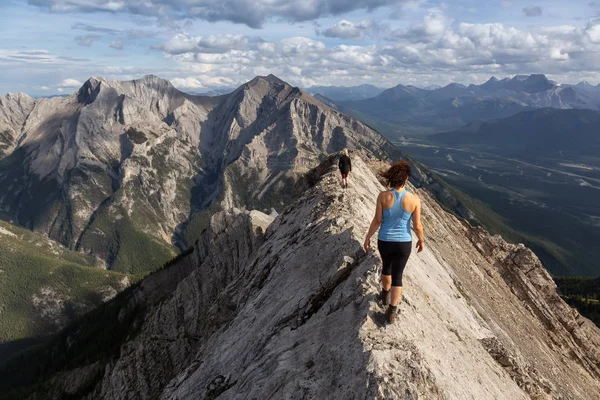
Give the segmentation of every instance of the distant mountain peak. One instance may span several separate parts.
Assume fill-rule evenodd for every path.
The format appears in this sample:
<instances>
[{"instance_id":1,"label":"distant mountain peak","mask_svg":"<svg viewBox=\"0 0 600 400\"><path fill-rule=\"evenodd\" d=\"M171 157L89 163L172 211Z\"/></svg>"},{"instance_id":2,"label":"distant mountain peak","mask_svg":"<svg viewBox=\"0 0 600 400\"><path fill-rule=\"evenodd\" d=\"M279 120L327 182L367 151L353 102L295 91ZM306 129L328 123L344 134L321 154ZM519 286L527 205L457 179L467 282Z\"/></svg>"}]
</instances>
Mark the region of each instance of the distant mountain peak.
<instances>
[{"instance_id":1,"label":"distant mountain peak","mask_svg":"<svg viewBox=\"0 0 600 400\"><path fill-rule=\"evenodd\" d=\"M140 85L157 89L161 91L170 91L174 90L179 91L172 84L169 80L162 78L152 74L150 74L142 77L142 78L130 81L129 82L134 85Z\"/></svg>"},{"instance_id":2,"label":"distant mountain peak","mask_svg":"<svg viewBox=\"0 0 600 400\"><path fill-rule=\"evenodd\" d=\"M86 105L92 103L96 98L100 90L101 83L106 81L102 78L90 77L80 88L77 93L77 98L79 102Z\"/></svg>"},{"instance_id":3,"label":"distant mountain peak","mask_svg":"<svg viewBox=\"0 0 600 400\"><path fill-rule=\"evenodd\" d=\"M269 80L274 81L281 83L287 83L278 77L273 74L270 74L265 77L265 78Z\"/></svg>"},{"instance_id":4,"label":"distant mountain peak","mask_svg":"<svg viewBox=\"0 0 600 400\"><path fill-rule=\"evenodd\" d=\"M163 79L153 74L147 74L142 77L141 80L150 80Z\"/></svg>"},{"instance_id":5,"label":"distant mountain peak","mask_svg":"<svg viewBox=\"0 0 600 400\"><path fill-rule=\"evenodd\" d=\"M593 85L588 82L588 81L585 80L580 82L575 85L576 87L580 87L589 88L594 87Z\"/></svg>"},{"instance_id":6,"label":"distant mountain peak","mask_svg":"<svg viewBox=\"0 0 600 400\"><path fill-rule=\"evenodd\" d=\"M462 84L453 82L445 86L444 88L466 88L466 86Z\"/></svg>"},{"instance_id":7,"label":"distant mountain peak","mask_svg":"<svg viewBox=\"0 0 600 400\"><path fill-rule=\"evenodd\" d=\"M543 74L531 74L530 76L525 79L529 80L544 81L549 81L547 77Z\"/></svg>"},{"instance_id":8,"label":"distant mountain peak","mask_svg":"<svg viewBox=\"0 0 600 400\"><path fill-rule=\"evenodd\" d=\"M546 82L550 82L547 77L543 74L531 74L529 75L515 75L511 80L511 81L516 82Z\"/></svg>"},{"instance_id":9,"label":"distant mountain peak","mask_svg":"<svg viewBox=\"0 0 600 400\"><path fill-rule=\"evenodd\" d=\"M5 98L8 100L12 100L19 101L22 99L32 99L32 97L27 94L23 92L14 92L12 93L10 92L6 94Z\"/></svg>"},{"instance_id":10,"label":"distant mountain peak","mask_svg":"<svg viewBox=\"0 0 600 400\"><path fill-rule=\"evenodd\" d=\"M273 74L270 74L266 76L257 76L248 83L251 83L261 81L265 81L272 84L276 84L280 85L291 86L293 86L279 78Z\"/></svg>"}]
</instances>

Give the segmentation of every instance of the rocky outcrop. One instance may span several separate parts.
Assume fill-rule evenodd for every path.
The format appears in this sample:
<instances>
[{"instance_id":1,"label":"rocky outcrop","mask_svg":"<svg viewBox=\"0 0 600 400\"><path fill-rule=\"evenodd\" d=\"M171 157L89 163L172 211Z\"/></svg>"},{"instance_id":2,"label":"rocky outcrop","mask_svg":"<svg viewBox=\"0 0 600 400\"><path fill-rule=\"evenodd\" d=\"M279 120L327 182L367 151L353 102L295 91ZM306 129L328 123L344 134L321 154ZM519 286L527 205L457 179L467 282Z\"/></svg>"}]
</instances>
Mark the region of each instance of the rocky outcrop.
<instances>
[{"instance_id":1,"label":"rocky outcrop","mask_svg":"<svg viewBox=\"0 0 600 400\"><path fill-rule=\"evenodd\" d=\"M140 397L168 399L292 398L561 399L595 399L600 391L600 330L568 307L556 294L554 284L532 252L520 245L511 245L461 221L443 210L424 189L409 188L421 195L427 243L425 251L411 256L405 274L405 289L397 323L385 326L382 310L375 300L379 287L380 260L376 252L367 254L360 248L374 211L376 194L383 189L373 172L386 165L353 152L353 170L348 191L341 191L334 158L328 158L297 186L298 198L262 232L269 219L264 215L241 212L218 214L192 255L185 256L169 267L145 280L129 297L147 309L96 378L80 387L79 398L130 399ZM91 362L54 376L44 387L53 399L72 389L72 381L86 369L101 371ZM69 343L84 345L85 339L73 334ZM263 221L259 232L256 228L256 220Z\"/></svg>"}]
</instances>

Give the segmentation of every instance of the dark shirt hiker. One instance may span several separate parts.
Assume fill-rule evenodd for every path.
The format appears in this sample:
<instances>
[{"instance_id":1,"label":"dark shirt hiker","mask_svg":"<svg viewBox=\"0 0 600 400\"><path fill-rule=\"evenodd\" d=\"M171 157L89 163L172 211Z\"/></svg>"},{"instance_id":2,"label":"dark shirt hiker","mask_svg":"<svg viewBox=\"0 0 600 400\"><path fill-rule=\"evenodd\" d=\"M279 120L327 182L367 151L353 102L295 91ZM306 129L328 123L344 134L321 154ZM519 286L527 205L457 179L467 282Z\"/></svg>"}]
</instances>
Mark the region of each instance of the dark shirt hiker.
<instances>
[{"instance_id":1,"label":"dark shirt hiker","mask_svg":"<svg viewBox=\"0 0 600 400\"><path fill-rule=\"evenodd\" d=\"M344 149L341 153L338 164L342 177L342 187L347 189L348 185L348 175L350 171L351 173L352 168L351 164L351 160L348 154L348 150Z\"/></svg>"}]
</instances>

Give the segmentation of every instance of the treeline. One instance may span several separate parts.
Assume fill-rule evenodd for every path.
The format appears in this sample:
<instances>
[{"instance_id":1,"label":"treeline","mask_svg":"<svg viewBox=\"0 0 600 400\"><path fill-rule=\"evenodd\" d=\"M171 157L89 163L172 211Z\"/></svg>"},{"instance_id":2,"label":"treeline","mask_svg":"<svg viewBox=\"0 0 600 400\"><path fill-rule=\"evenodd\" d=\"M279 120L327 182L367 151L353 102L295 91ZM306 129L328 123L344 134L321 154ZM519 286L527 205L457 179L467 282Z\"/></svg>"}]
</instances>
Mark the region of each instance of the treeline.
<instances>
[{"instance_id":1,"label":"treeline","mask_svg":"<svg viewBox=\"0 0 600 400\"><path fill-rule=\"evenodd\" d=\"M554 277L560 295L570 306L574 307L584 316L592 321L600 328L600 277L596 278L582 277Z\"/></svg>"},{"instance_id":2,"label":"treeline","mask_svg":"<svg viewBox=\"0 0 600 400\"><path fill-rule=\"evenodd\" d=\"M0 360L0 400L28 398L34 393L46 390L44 382L59 373L99 362L102 367L88 379L81 392L68 397L61 397L66 400L83 398L103 377L104 366L112 359L118 356L124 343L136 337L145 317L148 304L137 304L132 300L143 280L139 279L111 300L101 305L80 317L58 333L41 341L39 346L30 347L6 360ZM154 271L150 275L171 267L194 252L194 248L189 248ZM140 274L132 278L141 278Z\"/></svg>"},{"instance_id":3,"label":"treeline","mask_svg":"<svg viewBox=\"0 0 600 400\"><path fill-rule=\"evenodd\" d=\"M554 280L558 287L558 290L561 295L568 296L578 296L595 300L600 300L600 277L595 278L583 277L554 277Z\"/></svg>"}]
</instances>

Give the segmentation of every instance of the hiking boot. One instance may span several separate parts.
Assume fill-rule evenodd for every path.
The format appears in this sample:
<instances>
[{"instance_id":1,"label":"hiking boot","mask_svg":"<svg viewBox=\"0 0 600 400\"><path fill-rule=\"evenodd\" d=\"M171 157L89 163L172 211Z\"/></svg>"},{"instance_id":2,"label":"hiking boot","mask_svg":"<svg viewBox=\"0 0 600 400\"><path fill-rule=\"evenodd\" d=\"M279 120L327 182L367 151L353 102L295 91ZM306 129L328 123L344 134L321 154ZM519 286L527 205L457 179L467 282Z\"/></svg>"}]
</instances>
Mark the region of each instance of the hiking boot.
<instances>
[{"instance_id":1,"label":"hiking boot","mask_svg":"<svg viewBox=\"0 0 600 400\"><path fill-rule=\"evenodd\" d=\"M385 314L388 324L393 324L397 316L397 306L395 306L389 305L389 306Z\"/></svg>"},{"instance_id":2,"label":"hiking boot","mask_svg":"<svg viewBox=\"0 0 600 400\"><path fill-rule=\"evenodd\" d=\"M379 296L379 300L383 306L387 306L388 304L388 299L389 291L382 289L380 294Z\"/></svg>"}]
</instances>

